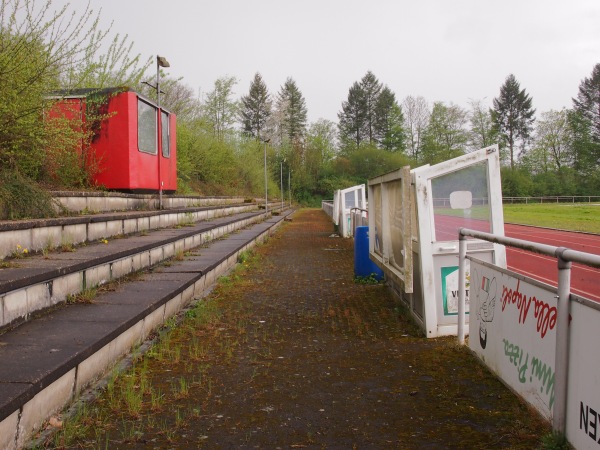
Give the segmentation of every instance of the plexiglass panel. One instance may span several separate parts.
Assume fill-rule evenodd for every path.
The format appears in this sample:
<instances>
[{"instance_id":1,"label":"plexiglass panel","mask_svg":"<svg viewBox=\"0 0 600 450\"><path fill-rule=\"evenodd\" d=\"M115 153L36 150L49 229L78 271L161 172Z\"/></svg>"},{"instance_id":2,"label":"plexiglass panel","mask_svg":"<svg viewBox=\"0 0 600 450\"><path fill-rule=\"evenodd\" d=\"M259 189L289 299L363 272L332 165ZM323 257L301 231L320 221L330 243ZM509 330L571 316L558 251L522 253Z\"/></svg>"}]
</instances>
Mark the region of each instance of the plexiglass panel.
<instances>
[{"instance_id":1,"label":"plexiglass panel","mask_svg":"<svg viewBox=\"0 0 600 450\"><path fill-rule=\"evenodd\" d=\"M356 196L355 191L349 191L351 192L346 192L344 197L345 201L345 205L346 209L350 209L354 207L356 207L355 194Z\"/></svg>"},{"instance_id":2,"label":"plexiglass panel","mask_svg":"<svg viewBox=\"0 0 600 450\"><path fill-rule=\"evenodd\" d=\"M147 153L156 154L157 152L157 123L156 108L138 98L138 147L139 151Z\"/></svg>"},{"instance_id":3,"label":"plexiglass panel","mask_svg":"<svg viewBox=\"0 0 600 450\"><path fill-rule=\"evenodd\" d=\"M167 112L161 111L161 141L162 153L163 157L170 157L170 137L169 116Z\"/></svg>"},{"instance_id":4,"label":"plexiglass panel","mask_svg":"<svg viewBox=\"0 0 600 450\"><path fill-rule=\"evenodd\" d=\"M402 203L403 194L402 189L402 180L399 179L388 183L385 187L389 199L389 203L393 206L383 213L390 214L391 248L389 263L398 269L404 269L404 245L405 247L403 232L405 226L403 214L404 209Z\"/></svg>"},{"instance_id":5,"label":"plexiglass panel","mask_svg":"<svg viewBox=\"0 0 600 450\"><path fill-rule=\"evenodd\" d=\"M374 252L381 256L383 255L382 242L381 238L382 224L382 204L381 185L374 185L372 189L372 194L373 198L369 200L373 202L373 207L369 209L374 212L375 231L374 236L375 240L374 247Z\"/></svg>"},{"instance_id":6,"label":"plexiglass panel","mask_svg":"<svg viewBox=\"0 0 600 450\"><path fill-rule=\"evenodd\" d=\"M462 227L487 232L491 232L489 202L489 196L487 174L487 162L485 161L448 174L438 177L431 180L434 214L435 236L432 238L436 241L453 241L458 240L458 229Z\"/></svg>"}]
</instances>

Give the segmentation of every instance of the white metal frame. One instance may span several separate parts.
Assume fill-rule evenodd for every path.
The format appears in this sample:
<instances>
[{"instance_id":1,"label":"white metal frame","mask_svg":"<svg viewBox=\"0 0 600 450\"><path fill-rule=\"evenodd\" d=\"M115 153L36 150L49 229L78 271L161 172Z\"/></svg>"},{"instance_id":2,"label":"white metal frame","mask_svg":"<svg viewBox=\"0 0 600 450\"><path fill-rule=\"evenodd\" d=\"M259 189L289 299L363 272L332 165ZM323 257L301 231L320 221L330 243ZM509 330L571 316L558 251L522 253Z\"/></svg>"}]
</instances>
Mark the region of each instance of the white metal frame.
<instances>
[{"instance_id":1,"label":"white metal frame","mask_svg":"<svg viewBox=\"0 0 600 450\"><path fill-rule=\"evenodd\" d=\"M352 237L351 216L351 209L355 207L362 208L366 207L366 189L364 184L363 184L336 191L335 195L334 212L334 222L339 228L339 232L342 237ZM354 198L354 205L347 205L346 200L346 194L352 193Z\"/></svg>"},{"instance_id":2,"label":"white metal frame","mask_svg":"<svg viewBox=\"0 0 600 450\"><path fill-rule=\"evenodd\" d=\"M433 337L457 333L457 322L448 324L440 324L440 317L438 317L437 302L441 301L436 294L437 290L434 261L437 255L454 255L458 258L458 241L436 241L433 221L434 211L431 180L438 177L458 171L482 162L487 162L487 175L491 230L495 234L504 235L504 223L502 205L502 196L500 174L499 148L495 145L433 166L425 166L417 168L411 171L415 192L415 198L417 210L418 238L418 249L420 256L420 271L421 279L417 281L421 283L425 303L423 323L427 337ZM494 243L492 247L494 264L506 268L506 255L504 247Z\"/></svg>"},{"instance_id":3,"label":"white metal frame","mask_svg":"<svg viewBox=\"0 0 600 450\"><path fill-rule=\"evenodd\" d=\"M382 270L386 276L391 278L402 286L404 293L413 293L413 269L412 248L411 185L410 166L406 167L372 179L368 181L369 197L369 212L368 216L370 233L374 238L369 240L369 256ZM390 263L392 255L392 235L391 218L388 210L384 207L380 208L374 201L374 191L376 187L381 188L382 205L389 205L390 185L398 180L401 184L401 215L403 219L402 238L403 268ZM376 223L377 215L381 215L381 230L377 230Z\"/></svg>"}]
</instances>

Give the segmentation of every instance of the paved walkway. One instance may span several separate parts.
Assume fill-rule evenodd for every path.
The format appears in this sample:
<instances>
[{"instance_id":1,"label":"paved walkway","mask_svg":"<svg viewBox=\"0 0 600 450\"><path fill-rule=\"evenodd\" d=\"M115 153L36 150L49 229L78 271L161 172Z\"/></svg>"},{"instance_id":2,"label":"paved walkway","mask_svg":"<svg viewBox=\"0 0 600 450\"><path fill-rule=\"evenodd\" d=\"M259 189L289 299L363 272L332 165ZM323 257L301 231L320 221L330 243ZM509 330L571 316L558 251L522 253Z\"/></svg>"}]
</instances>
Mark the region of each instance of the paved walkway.
<instances>
[{"instance_id":1,"label":"paved walkway","mask_svg":"<svg viewBox=\"0 0 600 450\"><path fill-rule=\"evenodd\" d=\"M123 403L116 404L113 395L104 395L86 411L87 434L69 447L146 448L323 448L334 449L535 448L549 428L474 360L467 350L456 346L453 339L425 340L402 314L400 306L385 287L354 284L352 241L332 236L333 226L322 210L301 210L244 266L229 277L200 308L189 314L183 325L164 338L168 341L149 353L145 361L136 364L136 371L118 382L124 393L130 379L135 386L147 386L141 408L136 412Z\"/></svg>"}]
</instances>

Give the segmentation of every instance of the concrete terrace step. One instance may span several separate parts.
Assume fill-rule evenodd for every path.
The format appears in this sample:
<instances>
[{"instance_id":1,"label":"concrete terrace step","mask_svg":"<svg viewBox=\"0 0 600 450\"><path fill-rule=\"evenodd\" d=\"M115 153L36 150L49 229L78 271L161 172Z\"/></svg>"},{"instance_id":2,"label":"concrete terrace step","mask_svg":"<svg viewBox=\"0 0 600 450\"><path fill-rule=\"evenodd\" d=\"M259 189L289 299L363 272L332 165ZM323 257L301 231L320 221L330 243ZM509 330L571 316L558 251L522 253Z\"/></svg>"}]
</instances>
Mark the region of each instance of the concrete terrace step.
<instances>
[{"instance_id":1,"label":"concrete terrace step","mask_svg":"<svg viewBox=\"0 0 600 450\"><path fill-rule=\"evenodd\" d=\"M105 238L173 226L184 223L196 222L211 219L241 212L258 210L258 204L245 203L233 205L187 208L167 210L116 212L70 217L0 222L0 258L5 258L26 249L30 252L38 252L66 245L70 246Z\"/></svg>"},{"instance_id":2,"label":"concrete terrace step","mask_svg":"<svg viewBox=\"0 0 600 450\"><path fill-rule=\"evenodd\" d=\"M215 280L236 264L238 255L269 235L291 211L285 211L280 215L271 217L220 240L216 240L185 257L183 261L142 274L140 279L119 285L115 290L98 295L91 304L74 304L53 310L13 329L0 336L0 360L8 363L0 365L0 449L21 448L45 420L75 399L85 387L105 374L125 354L148 337L150 333L193 300L200 297ZM163 230L164 240L172 243L204 233L200 228L194 231L183 229ZM98 246L97 252L91 252L90 257L103 259L100 250L107 247ZM121 245L136 238L110 242L107 248L114 243ZM225 219L221 219L220 226L226 228ZM139 241L136 245L143 248L146 243ZM195 240L196 248L203 240Z\"/></svg>"},{"instance_id":3,"label":"concrete terrace step","mask_svg":"<svg viewBox=\"0 0 600 450\"><path fill-rule=\"evenodd\" d=\"M159 196L155 194L130 194L115 192L87 192L55 191L50 194L58 204L56 210L65 209L69 211L79 213L83 211L94 212L159 209ZM222 205L243 203L246 198L237 196L232 197L216 196L205 197L193 196L162 195L163 208L167 209Z\"/></svg>"},{"instance_id":4,"label":"concrete terrace step","mask_svg":"<svg viewBox=\"0 0 600 450\"><path fill-rule=\"evenodd\" d=\"M15 267L0 269L0 329L8 327L28 320L32 314L67 300L69 295L74 295L151 266L174 256L185 252L218 238L263 220L265 216L265 212L242 212L209 221L205 221L178 228L169 228L142 235L112 240L105 244L101 243L79 247L73 252L60 253L56 252L45 255L36 255L11 262Z\"/></svg>"}]
</instances>

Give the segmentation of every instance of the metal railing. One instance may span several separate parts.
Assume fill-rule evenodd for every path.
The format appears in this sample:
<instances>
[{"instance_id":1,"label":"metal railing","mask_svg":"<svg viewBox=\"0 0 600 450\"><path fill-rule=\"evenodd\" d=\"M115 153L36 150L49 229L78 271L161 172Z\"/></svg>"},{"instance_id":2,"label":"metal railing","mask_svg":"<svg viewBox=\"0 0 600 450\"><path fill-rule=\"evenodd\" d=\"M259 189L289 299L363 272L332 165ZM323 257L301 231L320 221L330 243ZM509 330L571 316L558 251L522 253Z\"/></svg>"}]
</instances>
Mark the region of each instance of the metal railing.
<instances>
[{"instance_id":1,"label":"metal railing","mask_svg":"<svg viewBox=\"0 0 600 450\"><path fill-rule=\"evenodd\" d=\"M553 430L564 434L566 422L567 390L567 384L569 361L569 325L571 286L571 263L574 262L583 264L600 269L600 255L591 254L562 247L556 247L529 241L501 236L465 228L459 228L459 261L458 338L460 345L464 344L465 338L465 292L466 288L465 275L465 264L467 249L467 236L507 246L525 250L557 258L558 280L555 362L555 377L554 381L555 395L553 410Z\"/></svg>"},{"instance_id":2,"label":"metal railing","mask_svg":"<svg viewBox=\"0 0 600 450\"><path fill-rule=\"evenodd\" d=\"M522 203L527 204L534 203L585 203L600 202L600 196L542 196L538 197L503 197L503 203L505 204Z\"/></svg>"},{"instance_id":3,"label":"metal railing","mask_svg":"<svg viewBox=\"0 0 600 450\"><path fill-rule=\"evenodd\" d=\"M368 210L356 207L350 209L352 236L355 236L356 226L368 226Z\"/></svg>"},{"instance_id":4,"label":"metal railing","mask_svg":"<svg viewBox=\"0 0 600 450\"><path fill-rule=\"evenodd\" d=\"M333 200L325 201L324 199L322 202L322 208L331 219L333 216L334 204Z\"/></svg>"}]
</instances>

